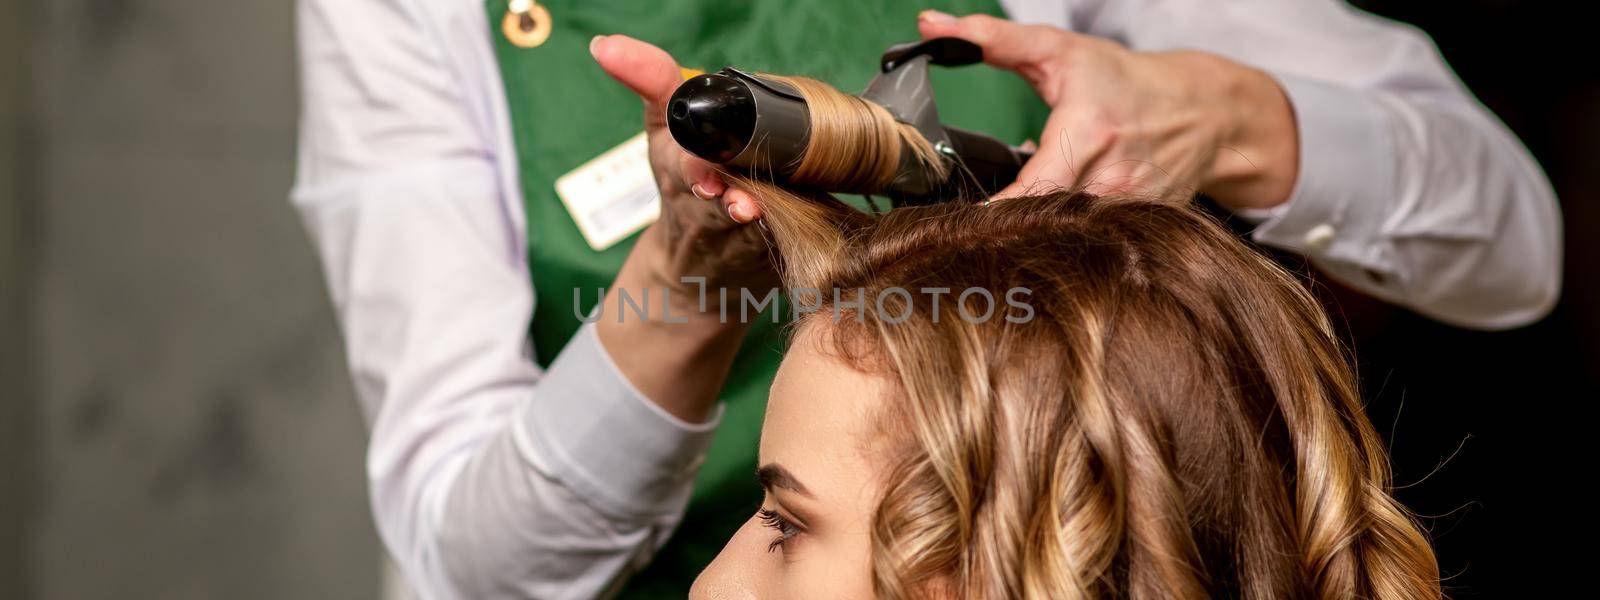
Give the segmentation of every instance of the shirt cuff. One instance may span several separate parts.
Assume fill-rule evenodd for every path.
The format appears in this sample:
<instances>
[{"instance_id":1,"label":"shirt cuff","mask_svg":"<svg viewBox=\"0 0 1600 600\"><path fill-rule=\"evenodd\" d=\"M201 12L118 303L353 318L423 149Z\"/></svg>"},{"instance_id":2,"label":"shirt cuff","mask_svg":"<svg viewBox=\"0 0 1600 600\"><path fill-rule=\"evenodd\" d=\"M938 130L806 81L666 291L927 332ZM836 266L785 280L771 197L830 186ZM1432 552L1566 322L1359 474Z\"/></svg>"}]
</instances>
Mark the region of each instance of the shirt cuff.
<instances>
[{"instance_id":1,"label":"shirt cuff","mask_svg":"<svg viewBox=\"0 0 1600 600\"><path fill-rule=\"evenodd\" d=\"M625 520L653 519L677 513L683 507L723 411L720 403L707 423L692 424L672 416L641 394L615 365L600 342L594 324L584 324L558 356L536 388L534 397L522 406L514 426L519 449L533 463L606 515Z\"/></svg>"},{"instance_id":2,"label":"shirt cuff","mask_svg":"<svg viewBox=\"0 0 1600 600\"><path fill-rule=\"evenodd\" d=\"M1327 267L1338 276L1361 272L1390 274L1393 263L1387 255L1382 228L1394 201L1397 153L1390 136L1387 113L1379 101L1362 91L1290 75L1274 74L1295 111L1300 150L1297 180L1288 202L1274 209L1243 216L1262 220L1252 235L1257 242L1302 254Z\"/></svg>"}]
</instances>

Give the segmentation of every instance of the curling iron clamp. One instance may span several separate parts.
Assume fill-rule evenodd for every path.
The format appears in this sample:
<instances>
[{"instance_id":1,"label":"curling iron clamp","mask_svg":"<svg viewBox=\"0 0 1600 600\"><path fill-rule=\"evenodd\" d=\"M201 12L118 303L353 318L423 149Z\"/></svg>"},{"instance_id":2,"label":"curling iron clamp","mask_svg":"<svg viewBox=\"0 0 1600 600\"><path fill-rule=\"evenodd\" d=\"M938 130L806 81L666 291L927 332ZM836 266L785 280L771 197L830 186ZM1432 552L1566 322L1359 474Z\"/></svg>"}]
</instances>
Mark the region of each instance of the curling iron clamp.
<instances>
[{"instance_id":1,"label":"curling iron clamp","mask_svg":"<svg viewBox=\"0 0 1600 600\"><path fill-rule=\"evenodd\" d=\"M822 191L887 196L896 204L924 204L963 198L986 198L1014 181L1023 163L1033 155L987 135L941 124L928 75L928 65L961 66L982 62L982 48L960 38L940 38L890 46L880 57L880 71L858 97L883 107L898 121L912 126L931 143L945 167L943 178L903 147L898 172L886 189L831 189ZM807 103L795 88L781 82L730 67L717 72L695 76L682 83L670 99L667 118L670 132L681 147L707 161L765 175L781 183L799 163L807 144L811 123Z\"/></svg>"}]
</instances>

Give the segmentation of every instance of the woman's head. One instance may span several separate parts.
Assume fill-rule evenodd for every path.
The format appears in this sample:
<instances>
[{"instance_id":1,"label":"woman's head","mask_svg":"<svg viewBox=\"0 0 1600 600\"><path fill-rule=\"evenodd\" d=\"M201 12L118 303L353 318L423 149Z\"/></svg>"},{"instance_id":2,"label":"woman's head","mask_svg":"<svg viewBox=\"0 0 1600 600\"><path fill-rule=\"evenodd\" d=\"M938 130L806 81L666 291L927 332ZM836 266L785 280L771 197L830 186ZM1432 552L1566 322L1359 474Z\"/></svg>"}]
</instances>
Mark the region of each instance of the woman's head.
<instances>
[{"instance_id":1,"label":"woman's head","mask_svg":"<svg viewBox=\"0 0 1600 600\"><path fill-rule=\"evenodd\" d=\"M768 499L697 583L697 593L710 597L965 597L988 598L1157 597L1438 597L1437 571L1427 540L1390 495L1387 462L1323 312L1295 279L1191 206L1063 192L978 205L954 203L865 215L832 200L755 185L794 301L818 308L801 319L769 401L759 460Z\"/></svg>"}]
</instances>

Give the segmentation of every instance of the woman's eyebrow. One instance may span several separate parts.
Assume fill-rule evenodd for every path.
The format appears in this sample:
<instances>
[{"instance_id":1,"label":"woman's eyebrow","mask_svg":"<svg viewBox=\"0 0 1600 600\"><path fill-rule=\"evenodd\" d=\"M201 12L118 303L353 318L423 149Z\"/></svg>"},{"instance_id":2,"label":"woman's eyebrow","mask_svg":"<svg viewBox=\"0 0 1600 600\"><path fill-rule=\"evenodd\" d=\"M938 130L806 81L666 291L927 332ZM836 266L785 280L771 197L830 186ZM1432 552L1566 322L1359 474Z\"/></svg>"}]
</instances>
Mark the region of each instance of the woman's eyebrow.
<instances>
[{"instance_id":1,"label":"woman's eyebrow","mask_svg":"<svg viewBox=\"0 0 1600 600\"><path fill-rule=\"evenodd\" d=\"M796 492L807 497L813 496L791 473L781 466L775 463L770 463L759 468L757 472L757 478L761 486L768 491L778 487Z\"/></svg>"}]
</instances>

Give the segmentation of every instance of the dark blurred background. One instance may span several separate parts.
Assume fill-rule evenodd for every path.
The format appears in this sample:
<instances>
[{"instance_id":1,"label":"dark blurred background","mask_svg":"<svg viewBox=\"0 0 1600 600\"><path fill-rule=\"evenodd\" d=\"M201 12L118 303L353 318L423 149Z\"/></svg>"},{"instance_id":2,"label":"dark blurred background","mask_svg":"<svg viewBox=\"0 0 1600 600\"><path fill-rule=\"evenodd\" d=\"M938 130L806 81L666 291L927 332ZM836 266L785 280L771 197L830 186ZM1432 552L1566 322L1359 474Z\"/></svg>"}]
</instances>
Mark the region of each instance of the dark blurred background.
<instances>
[{"instance_id":1,"label":"dark blurred background","mask_svg":"<svg viewBox=\"0 0 1600 600\"><path fill-rule=\"evenodd\" d=\"M1500 334L1457 331L1399 311L1350 310L1349 317L1372 419L1380 431L1390 435L1400 499L1428 518L1446 575L1446 591L1458 597L1570 597L1580 554L1570 549L1591 530L1589 487L1592 404L1600 400L1600 65L1593 60L1592 27L1579 14L1582 4L1501 0L1357 0L1356 6L1427 30L1466 85L1513 129L1545 168L1558 194L1565 222L1565 265L1563 298L1552 316L1533 326Z\"/></svg>"},{"instance_id":2,"label":"dark blurred background","mask_svg":"<svg viewBox=\"0 0 1600 600\"><path fill-rule=\"evenodd\" d=\"M342 350L314 256L285 197L293 174L296 103L291 1L0 0L0 598L369 598L381 595L381 552L368 515L361 465L365 436L343 367ZM1566 294L1554 315L1533 327L1502 333L1469 333L1330 293L1351 329L1375 424L1392 438L1402 499L1427 516L1455 596L1530 597L1530 589L1570 581L1589 525L1589 405L1600 397L1600 78L1581 4L1500 0L1358 0L1359 7L1424 27L1471 89L1515 130L1545 167L1561 198L1566 224Z\"/></svg>"}]
</instances>

